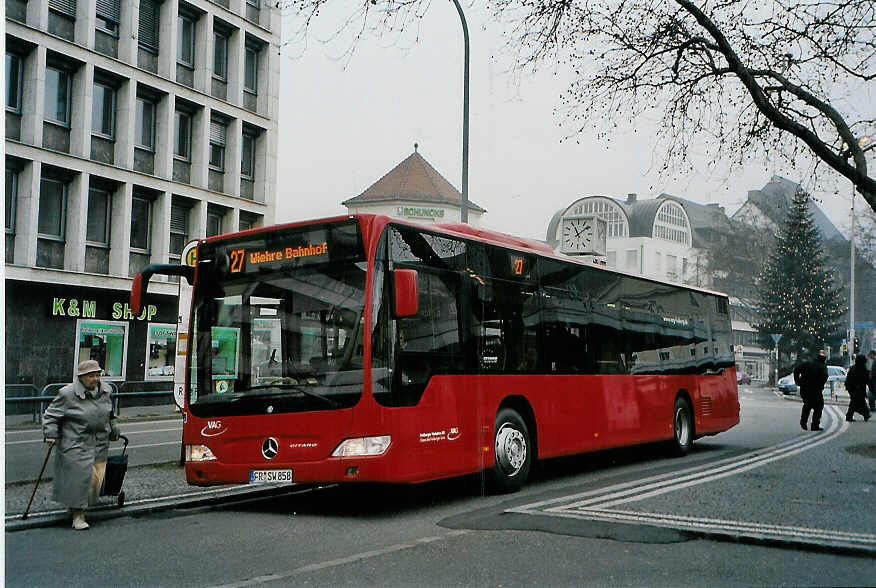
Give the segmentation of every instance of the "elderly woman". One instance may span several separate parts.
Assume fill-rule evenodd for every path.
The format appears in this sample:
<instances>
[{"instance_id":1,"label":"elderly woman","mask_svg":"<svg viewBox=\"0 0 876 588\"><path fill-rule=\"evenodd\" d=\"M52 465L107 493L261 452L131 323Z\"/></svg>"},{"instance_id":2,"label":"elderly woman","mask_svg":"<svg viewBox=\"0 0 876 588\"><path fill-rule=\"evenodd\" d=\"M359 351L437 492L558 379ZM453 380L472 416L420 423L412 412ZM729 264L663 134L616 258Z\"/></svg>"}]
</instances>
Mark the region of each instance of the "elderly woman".
<instances>
[{"instance_id":1,"label":"elderly woman","mask_svg":"<svg viewBox=\"0 0 876 588\"><path fill-rule=\"evenodd\" d=\"M59 449L56 455L53 494L53 499L69 508L73 517L72 529L83 530L90 528L84 517L84 508L95 503L100 493L104 477L109 441L118 439L120 434L115 422L112 409L109 385L100 381L101 368L97 361L88 360L79 363L76 381L62 388L45 411L43 429L46 444L58 444Z\"/></svg>"}]
</instances>

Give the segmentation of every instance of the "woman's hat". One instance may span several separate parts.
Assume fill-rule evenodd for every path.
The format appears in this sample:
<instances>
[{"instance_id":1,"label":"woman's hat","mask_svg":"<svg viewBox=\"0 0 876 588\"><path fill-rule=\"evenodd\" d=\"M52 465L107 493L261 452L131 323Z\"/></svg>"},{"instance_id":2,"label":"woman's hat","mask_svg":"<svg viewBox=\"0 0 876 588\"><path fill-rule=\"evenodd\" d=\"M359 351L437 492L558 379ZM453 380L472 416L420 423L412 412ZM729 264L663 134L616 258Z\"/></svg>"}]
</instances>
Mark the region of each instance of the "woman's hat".
<instances>
[{"instance_id":1,"label":"woman's hat","mask_svg":"<svg viewBox=\"0 0 876 588\"><path fill-rule=\"evenodd\" d=\"M87 360L79 363L77 375L79 376L97 372L99 373L104 371L96 360Z\"/></svg>"}]
</instances>

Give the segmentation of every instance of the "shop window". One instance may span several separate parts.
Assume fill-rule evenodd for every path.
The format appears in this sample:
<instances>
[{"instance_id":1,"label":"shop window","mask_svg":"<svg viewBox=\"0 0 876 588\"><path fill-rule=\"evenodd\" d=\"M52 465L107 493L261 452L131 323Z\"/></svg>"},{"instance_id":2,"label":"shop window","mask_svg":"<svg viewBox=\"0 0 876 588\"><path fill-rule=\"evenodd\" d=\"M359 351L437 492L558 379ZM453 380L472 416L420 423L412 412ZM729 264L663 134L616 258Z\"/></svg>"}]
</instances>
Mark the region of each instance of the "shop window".
<instances>
[{"instance_id":1,"label":"shop window","mask_svg":"<svg viewBox=\"0 0 876 588\"><path fill-rule=\"evenodd\" d=\"M172 324L151 323L148 330L145 380L173 380L174 371L176 352L176 326Z\"/></svg>"},{"instance_id":2,"label":"shop window","mask_svg":"<svg viewBox=\"0 0 876 588\"><path fill-rule=\"evenodd\" d=\"M124 379L126 367L126 353L128 333L128 324L123 322L88 320L79 319L77 323L77 357L74 366L83 361L90 360L96 360L103 367L105 377L109 379Z\"/></svg>"}]
</instances>

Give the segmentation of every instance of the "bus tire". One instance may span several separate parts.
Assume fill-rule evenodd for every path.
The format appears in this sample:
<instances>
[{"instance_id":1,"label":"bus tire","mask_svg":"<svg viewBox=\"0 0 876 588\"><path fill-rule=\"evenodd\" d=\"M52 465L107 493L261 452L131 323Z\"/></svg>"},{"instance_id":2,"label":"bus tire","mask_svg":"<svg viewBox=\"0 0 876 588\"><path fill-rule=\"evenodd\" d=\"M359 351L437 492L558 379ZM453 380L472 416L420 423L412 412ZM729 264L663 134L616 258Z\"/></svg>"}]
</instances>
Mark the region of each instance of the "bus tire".
<instances>
[{"instance_id":1,"label":"bus tire","mask_svg":"<svg viewBox=\"0 0 876 588\"><path fill-rule=\"evenodd\" d=\"M527 426L521 416L515 411L509 408L500 409L495 421L494 438L494 451L495 455L493 467L488 470L488 478L492 490L498 493L509 493L517 491L524 484L528 477L533 457L532 452L533 448Z\"/></svg>"},{"instance_id":2,"label":"bus tire","mask_svg":"<svg viewBox=\"0 0 876 588\"><path fill-rule=\"evenodd\" d=\"M673 433L672 450L673 454L680 457L688 454L692 446L694 434L693 414L689 403L685 398L679 397L675 400L673 415Z\"/></svg>"}]
</instances>

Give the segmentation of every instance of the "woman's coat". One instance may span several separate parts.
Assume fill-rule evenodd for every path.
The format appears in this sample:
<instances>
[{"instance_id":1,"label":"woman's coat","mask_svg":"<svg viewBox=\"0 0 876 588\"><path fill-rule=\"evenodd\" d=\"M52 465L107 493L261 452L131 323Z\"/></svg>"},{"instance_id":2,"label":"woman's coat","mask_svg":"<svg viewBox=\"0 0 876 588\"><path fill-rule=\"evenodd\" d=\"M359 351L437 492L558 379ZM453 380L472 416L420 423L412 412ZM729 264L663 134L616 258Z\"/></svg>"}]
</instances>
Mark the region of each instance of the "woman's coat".
<instances>
[{"instance_id":1,"label":"woman's coat","mask_svg":"<svg viewBox=\"0 0 876 588\"><path fill-rule=\"evenodd\" d=\"M43 430L45 438L57 438L56 447L53 499L71 509L83 509L89 505L89 489L92 473L92 467L95 462L106 461L110 438L117 439L119 432L112 414L111 387L103 382L95 392L88 392L78 378L75 382L62 388L46 410L44 415Z\"/></svg>"}]
</instances>

